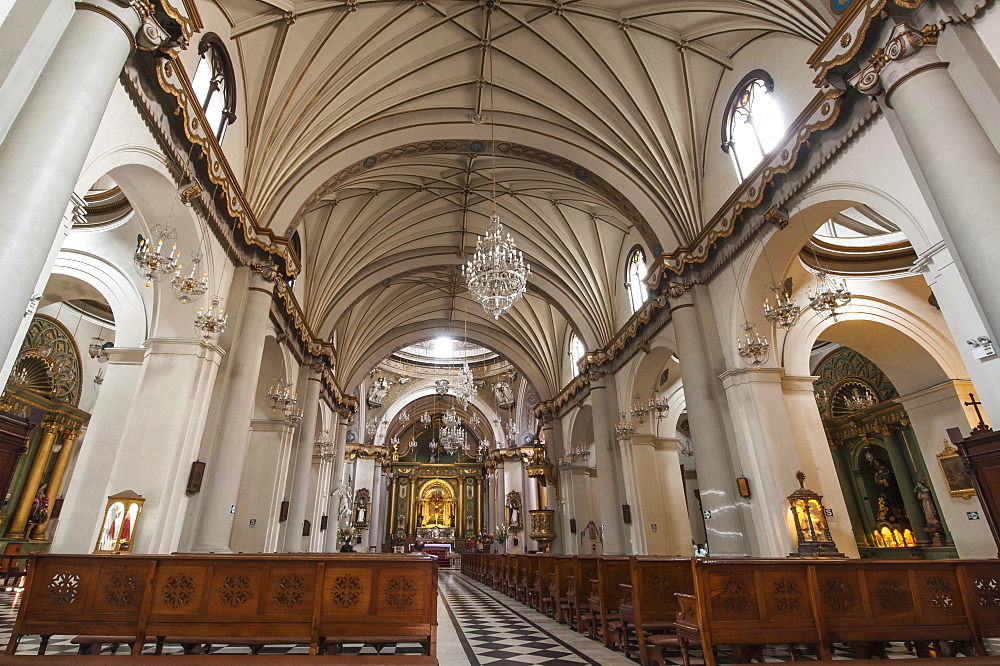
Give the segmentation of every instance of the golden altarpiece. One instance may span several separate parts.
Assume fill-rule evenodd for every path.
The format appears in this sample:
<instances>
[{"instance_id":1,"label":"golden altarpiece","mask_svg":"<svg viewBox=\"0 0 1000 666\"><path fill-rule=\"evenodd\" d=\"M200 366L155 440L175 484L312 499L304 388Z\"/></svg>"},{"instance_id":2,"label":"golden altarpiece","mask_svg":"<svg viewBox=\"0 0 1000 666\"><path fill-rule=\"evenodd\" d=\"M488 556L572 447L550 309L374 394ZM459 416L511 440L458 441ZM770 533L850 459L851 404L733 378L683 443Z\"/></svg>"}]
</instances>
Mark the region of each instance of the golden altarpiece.
<instances>
[{"instance_id":1,"label":"golden altarpiece","mask_svg":"<svg viewBox=\"0 0 1000 666\"><path fill-rule=\"evenodd\" d=\"M905 409L896 400L899 396L891 381L874 363L853 349L840 346L821 360L814 371L818 378L814 383L816 397L861 557L878 558L919 558L938 559L958 557L948 528L938 509L935 493L949 490L934 488L928 478L927 467Z\"/></svg>"},{"instance_id":2,"label":"golden altarpiece","mask_svg":"<svg viewBox=\"0 0 1000 666\"><path fill-rule=\"evenodd\" d=\"M482 459L478 457L479 443L471 432L466 432L469 453L463 449L449 454L437 445L433 435L440 430L441 414L434 414L430 424L415 423L400 436L402 442L414 442L391 461L391 477L386 532L392 545L411 543L417 539L431 543L446 543L461 551L468 541L477 539L485 522L483 498L485 478Z\"/></svg>"},{"instance_id":3,"label":"golden altarpiece","mask_svg":"<svg viewBox=\"0 0 1000 666\"><path fill-rule=\"evenodd\" d=\"M0 514L0 542L6 552L45 551L51 541L51 522L58 517L67 472L74 453L74 445L91 415L78 408L81 394L81 363L79 350L70 332L55 318L38 313L32 321L0 400L0 411L16 419L26 419L37 426L31 430L25 446L8 453L12 471L4 480L4 499Z\"/></svg>"}]
</instances>

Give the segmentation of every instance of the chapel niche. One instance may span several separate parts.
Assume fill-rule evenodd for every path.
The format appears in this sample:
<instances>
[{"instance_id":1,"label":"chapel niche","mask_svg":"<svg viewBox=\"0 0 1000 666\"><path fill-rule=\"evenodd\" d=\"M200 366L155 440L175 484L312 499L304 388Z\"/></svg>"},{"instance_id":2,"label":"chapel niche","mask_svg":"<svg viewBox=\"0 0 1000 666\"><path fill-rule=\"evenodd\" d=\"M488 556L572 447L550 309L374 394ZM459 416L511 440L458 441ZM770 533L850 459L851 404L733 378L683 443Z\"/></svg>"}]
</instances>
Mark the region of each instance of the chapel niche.
<instances>
[{"instance_id":1,"label":"chapel niche","mask_svg":"<svg viewBox=\"0 0 1000 666\"><path fill-rule=\"evenodd\" d=\"M934 559L957 557L957 552L938 506L921 451L906 411L898 401L899 395L889 378L869 359L849 347L837 346L819 361L815 369L814 392L845 500L860 556L864 558L895 559L923 558Z\"/></svg>"}]
</instances>

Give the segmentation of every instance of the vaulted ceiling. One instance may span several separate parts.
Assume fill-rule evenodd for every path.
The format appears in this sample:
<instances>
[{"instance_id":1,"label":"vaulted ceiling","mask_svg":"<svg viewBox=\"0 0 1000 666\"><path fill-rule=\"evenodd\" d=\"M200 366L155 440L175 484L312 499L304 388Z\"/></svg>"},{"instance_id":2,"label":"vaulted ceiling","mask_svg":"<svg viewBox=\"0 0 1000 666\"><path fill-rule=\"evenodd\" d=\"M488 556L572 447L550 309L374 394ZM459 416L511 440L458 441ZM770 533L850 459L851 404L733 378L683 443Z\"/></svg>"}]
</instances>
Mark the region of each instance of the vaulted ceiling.
<instances>
[{"instance_id":1,"label":"vaulted ceiling","mask_svg":"<svg viewBox=\"0 0 1000 666\"><path fill-rule=\"evenodd\" d=\"M230 20L242 74L247 132L244 190L263 222L283 234L289 227L301 232L305 269L295 290L315 330L336 338L341 374L357 379L394 348L451 327L511 358L544 394L558 389L565 377L565 341L571 329L592 349L604 344L631 315L622 285L624 256L638 243L649 256L688 242L702 226L701 168L709 113L719 80L741 47L769 32L817 43L828 30L829 16L815 0L214 0ZM456 271L485 229L492 209L492 169L495 152L498 213L532 266L531 292L496 323L468 298Z\"/></svg>"}]
</instances>

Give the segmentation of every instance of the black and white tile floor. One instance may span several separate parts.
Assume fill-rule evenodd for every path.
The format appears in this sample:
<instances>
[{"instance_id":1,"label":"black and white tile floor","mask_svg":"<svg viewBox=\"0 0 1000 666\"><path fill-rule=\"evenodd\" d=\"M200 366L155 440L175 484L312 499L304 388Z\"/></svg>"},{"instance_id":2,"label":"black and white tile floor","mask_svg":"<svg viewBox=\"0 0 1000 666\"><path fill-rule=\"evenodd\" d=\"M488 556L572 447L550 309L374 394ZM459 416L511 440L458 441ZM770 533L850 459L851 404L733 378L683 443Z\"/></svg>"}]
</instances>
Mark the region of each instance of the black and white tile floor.
<instances>
[{"instance_id":1,"label":"black and white tile floor","mask_svg":"<svg viewBox=\"0 0 1000 666\"><path fill-rule=\"evenodd\" d=\"M601 666L634 666L635 662L568 628L453 570L441 570L440 575L438 657L441 666L456 666L498 664L543 664L557 666L572 664L591 664ZM19 594L0 590L0 646L6 646L11 634L20 600ZM76 647L70 643L71 636L53 636L47 650L47 654L76 653ZM265 647L260 654L308 654L308 645ZM36 654L39 642L39 637L24 637L19 644L18 654ZM381 653L421 653L418 645L389 645ZM211 653L248 654L248 647L233 645L214 648ZM346 646L345 653L374 654L372 646ZM890 650L890 659L911 657L900 646ZM770 662L787 661L780 653L768 651L765 659ZM180 646L165 646L164 654L179 654ZM692 664L702 664L697 651L692 654ZM679 652L669 660L677 665L681 663ZM266 664L266 657L250 663ZM719 663L730 663L720 654ZM128 654L124 645L118 652ZM145 652L152 652L152 645Z\"/></svg>"}]
</instances>

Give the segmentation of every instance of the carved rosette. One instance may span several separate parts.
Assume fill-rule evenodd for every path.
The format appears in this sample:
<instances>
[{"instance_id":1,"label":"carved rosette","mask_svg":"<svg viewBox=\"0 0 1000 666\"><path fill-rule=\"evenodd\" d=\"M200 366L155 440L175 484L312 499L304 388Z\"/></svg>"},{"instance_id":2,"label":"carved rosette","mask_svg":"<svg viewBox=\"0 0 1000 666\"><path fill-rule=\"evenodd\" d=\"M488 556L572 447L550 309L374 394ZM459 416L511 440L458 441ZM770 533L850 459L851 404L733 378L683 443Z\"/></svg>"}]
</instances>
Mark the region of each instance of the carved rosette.
<instances>
[{"instance_id":1,"label":"carved rosette","mask_svg":"<svg viewBox=\"0 0 1000 666\"><path fill-rule=\"evenodd\" d=\"M350 608L357 605L361 597L362 591L361 581L357 576L347 575L342 575L335 578L330 589L330 599L331 603L342 608Z\"/></svg>"},{"instance_id":2,"label":"carved rosette","mask_svg":"<svg viewBox=\"0 0 1000 666\"><path fill-rule=\"evenodd\" d=\"M305 581L299 574L289 574L282 577L276 586L274 598L279 604L289 607L293 607L301 604L306 596L307 588Z\"/></svg>"},{"instance_id":3,"label":"carved rosette","mask_svg":"<svg viewBox=\"0 0 1000 666\"><path fill-rule=\"evenodd\" d=\"M243 604L250 600L253 595L253 589L250 580L247 576L239 574L234 574L224 578L223 582L219 589L220 596L220 600L225 603L234 608Z\"/></svg>"},{"instance_id":4,"label":"carved rosette","mask_svg":"<svg viewBox=\"0 0 1000 666\"><path fill-rule=\"evenodd\" d=\"M396 576L391 578L386 589L386 599L388 604L393 607L399 609L408 608L413 605L417 592L415 584L411 578L404 576Z\"/></svg>"},{"instance_id":5,"label":"carved rosette","mask_svg":"<svg viewBox=\"0 0 1000 666\"><path fill-rule=\"evenodd\" d=\"M108 605L120 608L132 604L138 584L138 577L131 574L118 573L112 575L105 587L105 597Z\"/></svg>"},{"instance_id":6,"label":"carved rosette","mask_svg":"<svg viewBox=\"0 0 1000 666\"><path fill-rule=\"evenodd\" d=\"M175 609L188 604L191 600L195 591L194 582L192 578L184 574L176 574L168 578L161 590L161 594L164 604L169 607Z\"/></svg>"},{"instance_id":7,"label":"carved rosette","mask_svg":"<svg viewBox=\"0 0 1000 666\"><path fill-rule=\"evenodd\" d=\"M48 587L48 597L53 606L63 606L71 604L74 602L79 591L79 587L80 575L69 571L53 574Z\"/></svg>"}]
</instances>

